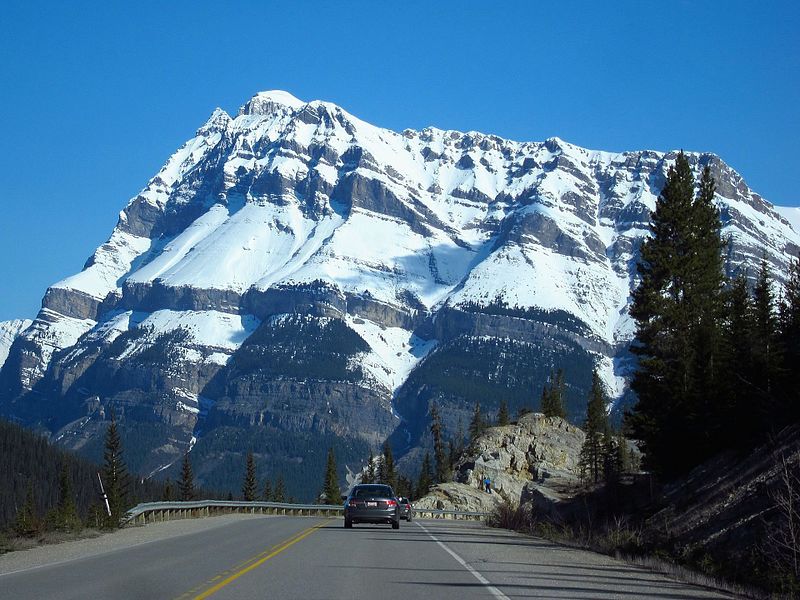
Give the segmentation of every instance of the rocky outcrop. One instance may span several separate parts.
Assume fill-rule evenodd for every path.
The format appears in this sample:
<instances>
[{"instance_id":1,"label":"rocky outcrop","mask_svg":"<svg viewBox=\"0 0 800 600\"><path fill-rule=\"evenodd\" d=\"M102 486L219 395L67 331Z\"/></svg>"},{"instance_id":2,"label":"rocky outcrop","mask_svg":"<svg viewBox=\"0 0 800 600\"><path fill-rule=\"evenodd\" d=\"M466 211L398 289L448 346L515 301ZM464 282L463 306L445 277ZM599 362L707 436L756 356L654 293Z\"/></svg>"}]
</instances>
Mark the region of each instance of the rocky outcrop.
<instances>
[{"instance_id":1,"label":"rocky outcrop","mask_svg":"<svg viewBox=\"0 0 800 600\"><path fill-rule=\"evenodd\" d=\"M489 511L501 501L516 505L529 502L540 512L553 512L557 504L572 496L579 482L578 461L585 436L582 430L557 417L546 417L538 412L524 415L516 424L490 428L476 439L455 465L454 482L437 485L428 495L417 502L420 507L443 508L450 510ZM492 493L484 491L483 481L487 476L491 481Z\"/></svg>"},{"instance_id":2,"label":"rocky outcrop","mask_svg":"<svg viewBox=\"0 0 800 600\"><path fill-rule=\"evenodd\" d=\"M413 502L415 508L422 509L447 510L457 511L491 513L504 500L500 495L488 493L471 485L453 482L434 485L429 494Z\"/></svg>"},{"instance_id":3,"label":"rocky outcrop","mask_svg":"<svg viewBox=\"0 0 800 600\"><path fill-rule=\"evenodd\" d=\"M735 564L749 560L748 550L759 545L763 548L769 547L768 537L789 526L786 513L778 505L778 497L788 498L791 491L795 505L800 497L800 426L796 424L785 429L772 440L744 456L736 452L728 452L695 468L689 475L666 488L658 503L662 508L646 520L645 527L656 535L690 552L704 551L724 563Z\"/></svg>"}]
</instances>

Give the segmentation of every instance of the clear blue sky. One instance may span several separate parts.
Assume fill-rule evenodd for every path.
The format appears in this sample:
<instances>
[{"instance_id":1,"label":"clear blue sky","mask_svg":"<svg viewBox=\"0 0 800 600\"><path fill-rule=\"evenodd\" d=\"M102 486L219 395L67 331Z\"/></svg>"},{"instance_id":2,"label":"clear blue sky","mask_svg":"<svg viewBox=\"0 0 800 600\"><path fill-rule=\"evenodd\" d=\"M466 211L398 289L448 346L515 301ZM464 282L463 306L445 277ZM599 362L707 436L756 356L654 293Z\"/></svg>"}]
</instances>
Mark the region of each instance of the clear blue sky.
<instances>
[{"instance_id":1,"label":"clear blue sky","mask_svg":"<svg viewBox=\"0 0 800 600\"><path fill-rule=\"evenodd\" d=\"M612 150L681 148L715 152L745 176L750 185L775 204L800 205L796 180L800 114L800 1L671 0L482 2L466 0L426 2L181 1L157 2L4 1L0 21L0 319L34 316L47 285L79 270L96 246L107 239L123 206L218 106L232 112L258 90L285 89L304 100L329 99L368 122L393 129L435 127L491 132L517 140L541 140L555 135L585 147Z\"/></svg>"}]
</instances>

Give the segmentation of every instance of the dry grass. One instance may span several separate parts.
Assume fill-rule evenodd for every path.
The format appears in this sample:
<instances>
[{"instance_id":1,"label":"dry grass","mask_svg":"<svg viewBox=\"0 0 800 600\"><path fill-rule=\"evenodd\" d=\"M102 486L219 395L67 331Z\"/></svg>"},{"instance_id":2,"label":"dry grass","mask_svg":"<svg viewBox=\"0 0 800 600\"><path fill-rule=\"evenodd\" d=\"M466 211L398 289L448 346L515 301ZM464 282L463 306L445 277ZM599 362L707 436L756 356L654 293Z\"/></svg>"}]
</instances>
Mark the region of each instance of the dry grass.
<instances>
[{"instance_id":1,"label":"dry grass","mask_svg":"<svg viewBox=\"0 0 800 600\"><path fill-rule=\"evenodd\" d=\"M507 529L542 538L568 547L588 550L612 556L628 563L646 568L682 582L710 589L728 592L736 597L758 599L772 597L753 589L747 588L679 564L663 550L657 550L649 545L641 528L630 524L626 518L618 517L598 523L585 523L571 524L535 518L528 508L505 504L498 507L487 522L491 526Z\"/></svg>"},{"instance_id":2,"label":"dry grass","mask_svg":"<svg viewBox=\"0 0 800 600\"><path fill-rule=\"evenodd\" d=\"M14 535L7 532L0 534L0 555L10 552L25 550L44 545L56 544L75 540L95 538L99 536L103 533L95 529L81 529L83 530L73 532L53 531L44 532L32 537Z\"/></svg>"}]
</instances>

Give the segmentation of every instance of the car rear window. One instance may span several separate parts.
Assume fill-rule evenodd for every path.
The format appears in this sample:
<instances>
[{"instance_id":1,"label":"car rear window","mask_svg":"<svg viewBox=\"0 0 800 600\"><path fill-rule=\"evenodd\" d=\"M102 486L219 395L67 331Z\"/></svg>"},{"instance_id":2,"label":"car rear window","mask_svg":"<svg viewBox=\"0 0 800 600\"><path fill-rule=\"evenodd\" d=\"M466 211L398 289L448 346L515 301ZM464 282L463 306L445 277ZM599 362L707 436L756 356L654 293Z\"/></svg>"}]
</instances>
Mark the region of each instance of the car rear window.
<instances>
[{"instance_id":1,"label":"car rear window","mask_svg":"<svg viewBox=\"0 0 800 600\"><path fill-rule=\"evenodd\" d=\"M366 486L364 487L359 487L354 490L353 497L357 498L378 497L394 497L390 487L384 486Z\"/></svg>"}]
</instances>

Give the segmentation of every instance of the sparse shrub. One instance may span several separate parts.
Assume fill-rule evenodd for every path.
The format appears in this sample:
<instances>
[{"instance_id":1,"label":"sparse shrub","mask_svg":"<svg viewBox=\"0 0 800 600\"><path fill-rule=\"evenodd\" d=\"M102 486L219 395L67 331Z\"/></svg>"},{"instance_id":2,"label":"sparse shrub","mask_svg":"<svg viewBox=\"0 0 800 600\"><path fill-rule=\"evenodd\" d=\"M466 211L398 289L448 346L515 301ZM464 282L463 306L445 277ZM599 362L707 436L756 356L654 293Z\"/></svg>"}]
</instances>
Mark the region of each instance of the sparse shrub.
<instances>
[{"instance_id":1,"label":"sparse shrub","mask_svg":"<svg viewBox=\"0 0 800 600\"><path fill-rule=\"evenodd\" d=\"M800 592L800 450L790 457L782 456L780 465L778 486L770 494L775 515L767 528L765 552L772 560L775 571L775 576L779 581L779 588L783 591L791 593Z\"/></svg>"},{"instance_id":2,"label":"sparse shrub","mask_svg":"<svg viewBox=\"0 0 800 600\"><path fill-rule=\"evenodd\" d=\"M531 520L530 512L526 507L513 504L507 501L503 501L489 516L488 522L490 526L518 531L528 529Z\"/></svg>"}]
</instances>

